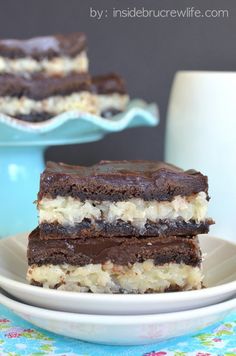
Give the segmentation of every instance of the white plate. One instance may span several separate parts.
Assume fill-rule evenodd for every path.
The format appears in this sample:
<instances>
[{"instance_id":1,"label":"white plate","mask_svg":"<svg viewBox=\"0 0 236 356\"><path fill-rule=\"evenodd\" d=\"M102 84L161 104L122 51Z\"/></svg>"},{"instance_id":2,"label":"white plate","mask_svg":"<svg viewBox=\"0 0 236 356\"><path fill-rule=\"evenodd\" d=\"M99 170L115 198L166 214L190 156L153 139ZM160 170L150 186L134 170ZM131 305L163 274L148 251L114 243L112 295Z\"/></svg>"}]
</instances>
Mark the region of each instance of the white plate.
<instances>
[{"instance_id":1,"label":"white plate","mask_svg":"<svg viewBox=\"0 0 236 356\"><path fill-rule=\"evenodd\" d=\"M37 306L62 311L92 314L109 314L114 315L137 314L135 315L170 312L184 310L215 304L230 298L236 293L236 245L221 239L204 236L200 237L200 241L203 253L207 253L204 263L205 284L208 288L197 291L164 293L166 294L124 295L120 294L114 295L70 292L46 289L28 285L25 279L27 266L26 255L27 238L25 234L9 238L0 241L0 286L12 295L24 302Z\"/></svg>"},{"instance_id":2,"label":"white plate","mask_svg":"<svg viewBox=\"0 0 236 356\"><path fill-rule=\"evenodd\" d=\"M56 333L85 341L105 344L118 345L135 345L152 343L194 332L206 327L224 318L227 314L236 309L236 298L230 300L222 303L203 308L180 312L148 315L127 315L123 316L101 315L92 315L69 313L49 310L31 306L18 302L6 295L0 294L0 303L8 307L19 316L37 326Z\"/></svg>"}]
</instances>

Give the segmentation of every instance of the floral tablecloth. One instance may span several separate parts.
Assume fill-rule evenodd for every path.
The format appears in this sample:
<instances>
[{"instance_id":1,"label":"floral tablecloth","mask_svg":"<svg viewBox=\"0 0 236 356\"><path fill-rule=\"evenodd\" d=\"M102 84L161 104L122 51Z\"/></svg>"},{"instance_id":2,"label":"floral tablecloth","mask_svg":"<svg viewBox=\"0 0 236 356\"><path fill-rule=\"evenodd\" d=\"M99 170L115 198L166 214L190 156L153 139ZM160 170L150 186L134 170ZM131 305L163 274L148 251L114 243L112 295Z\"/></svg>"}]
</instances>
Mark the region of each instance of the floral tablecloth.
<instances>
[{"instance_id":1,"label":"floral tablecloth","mask_svg":"<svg viewBox=\"0 0 236 356\"><path fill-rule=\"evenodd\" d=\"M0 356L60 356L151 356L183 356L187 355L202 356L209 356L213 355L222 356L236 356L236 313L233 313L221 322L210 327L198 333L156 344L141 346L118 347L116 346L106 346L87 343L72 339L59 336L39 329L19 318L3 306L0 306Z\"/></svg>"}]
</instances>

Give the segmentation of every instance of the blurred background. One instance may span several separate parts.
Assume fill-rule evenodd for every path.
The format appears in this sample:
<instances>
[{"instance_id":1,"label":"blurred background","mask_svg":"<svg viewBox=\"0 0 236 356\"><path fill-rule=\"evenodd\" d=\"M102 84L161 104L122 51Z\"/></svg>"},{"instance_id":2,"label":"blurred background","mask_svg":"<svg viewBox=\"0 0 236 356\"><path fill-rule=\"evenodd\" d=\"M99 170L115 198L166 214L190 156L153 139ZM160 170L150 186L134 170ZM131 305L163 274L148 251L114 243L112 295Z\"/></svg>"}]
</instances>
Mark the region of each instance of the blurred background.
<instances>
[{"instance_id":1,"label":"blurred background","mask_svg":"<svg viewBox=\"0 0 236 356\"><path fill-rule=\"evenodd\" d=\"M235 70L236 56L236 5L235 0L203 0L193 1L147 0L143 1L135 0L101 0L97 1L69 0L10 0L1 2L0 16L1 38L27 38L33 36L80 31L84 31L88 38L90 69L93 74L115 71L123 75L127 82L128 91L132 97L142 98L149 102L157 102L160 110L161 122L159 126L154 128L141 128L129 130L108 136L102 141L86 144L50 148L46 153L46 159L82 164L91 164L102 159L163 159L166 111L171 84L175 72L180 69L223 70ZM90 8L108 10L135 6L151 9L183 9L194 6L199 9L229 9L229 18L126 18L120 19L109 16L100 20L90 17Z\"/></svg>"}]
</instances>

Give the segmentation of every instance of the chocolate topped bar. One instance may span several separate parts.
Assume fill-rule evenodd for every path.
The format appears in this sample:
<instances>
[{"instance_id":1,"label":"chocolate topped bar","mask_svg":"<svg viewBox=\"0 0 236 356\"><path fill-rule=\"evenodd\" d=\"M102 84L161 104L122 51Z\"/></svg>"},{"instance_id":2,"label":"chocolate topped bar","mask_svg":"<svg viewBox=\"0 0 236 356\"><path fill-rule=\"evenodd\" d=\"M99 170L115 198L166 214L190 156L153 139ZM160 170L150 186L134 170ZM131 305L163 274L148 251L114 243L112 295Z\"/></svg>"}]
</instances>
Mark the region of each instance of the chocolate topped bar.
<instances>
[{"instance_id":1,"label":"chocolate topped bar","mask_svg":"<svg viewBox=\"0 0 236 356\"><path fill-rule=\"evenodd\" d=\"M121 293L144 293L200 289L202 285L201 252L196 234L208 232L209 226L213 221L207 217L208 191L207 177L199 172L192 170L185 171L168 163L149 161L103 161L90 167L71 166L60 163L49 162L40 179L40 190L38 195L39 227L29 235L28 256L29 267L27 277L31 284L44 287L82 292Z\"/></svg>"},{"instance_id":2,"label":"chocolate topped bar","mask_svg":"<svg viewBox=\"0 0 236 356\"><path fill-rule=\"evenodd\" d=\"M29 39L22 40L14 39L4 39L0 40L0 56L4 57L8 57L12 59L26 57L30 57L35 59L40 60L44 58L52 58L58 56L68 56L72 57L76 55L86 49L87 45L86 41L86 37L84 33L79 32L65 35L60 34L52 36L37 37Z\"/></svg>"},{"instance_id":3,"label":"chocolate topped bar","mask_svg":"<svg viewBox=\"0 0 236 356\"><path fill-rule=\"evenodd\" d=\"M18 40L12 39L0 40L0 114L4 114L22 120L32 122L44 121L67 111L76 111L89 113L99 115L99 109L95 95L92 92L91 79L88 73L88 60L86 50L86 36L82 33L72 33L74 34L39 37L26 40Z\"/></svg>"},{"instance_id":4,"label":"chocolate topped bar","mask_svg":"<svg viewBox=\"0 0 236 356\"><path fill-rule=\"evenodd\" d=\"M38 197L40 201L43 197L52 198L59 196L69 196L76 199L86 200L87 199L94 200L123 201L134 198L140 198L146 200L170 201L177 196L189 196L203 191L207 195L208 189L207 177L199 172L192 170L184 171L172 165L163 162L145 161L102 161L92 167L72 166L61 163L55 163L51 162L47 163L46 169L41 176L40 185L40 191Z\"/></svg>"},{"instance_id":5,"label":"chocolate topped bar","mask_svg":"<svg viewBox=\"0 0 236 356\"><path fill-rule=\"evenodd\" d=\"M9 74L5 73L0 76L0 112L26 121L36 122L46 120L65 111L74 110L89 112L93 114L100 115L105 111L114 114L114 110L119 112L124 109L124 103L128 97L127 95L113 94L104 94L100 95L95 93L92 85L91 76L87 73L71 73L65 76L48 76L43 73L36 73L29 76L19 76L15 74Z\"/></svg>"},{"instance_id":6,"label":"chocolate topped bar","mask_svg":"<svg viewBox=\"0 0 236 356\"><path fill-rule=\"evenodd\" d=\"M88 60L86 52L86 36L82 33L72 33L74 34L39 37L26 40L6 39L0 40L0 74L14 74L18 76L29 77L35 74L40 73L50 77L53 76L65 76L71 73L79 73L88 71Z\"/></svg>"},{"instance_id":7,"label":"chocolate topped bar","mask_svg":"<svg viewBox=\"0 0 236 356\"><path fill-rule=\"evenodd\" d=\"M104 75L96 76L92 77L92 82L91 87L93 92L97 95L99 111L103 117L109 119L115 115L118 114L126 109L129 102L129 96L126 90L125 82L123 78L119 75L115 73L112 73Z\"/></svg>"},{"instance_id":8,"label":"chocolate topped bar","mask_svg":"<svg viewBox=\"0 0 236 356\"><path fill-rule=\"evenodd\" d=\"M67 235L72 239L89 236L94 238L98 236L108 237L113 236L155 236L166 237L175 235L180 236L187 236L202 233L207 233L213 221L207 217L208 193L207 177L198 172L192 170L184 171L167 163L150 161L103 161L91 167L71 166L60 163L47 162L47 166L40 179L40 190L38 196L38 203L40 230L40 239L64 239Z\"/></svg>"},{"instance_id":9,"label":"chocolate topped bar","mask_svg":"<svg viewBox=\"0 0 236 356\"><path fill-rule=\"evenodd\" d=\"M31 284L44 287L65 290L82 292L117 293L146 293L198 289L202 286L201 259L201 252L199 246L198 239L194 237L184 238L173 236L166 239L156 237L140 239L134 237L124 238L117 237L109 238L100 237L95 239L88 238L76 240L55 240L41 241L38 237L39 232L37 228L29 237L28 256L29 267L27 277Z\"/></svg>"},{"instance_id":10,"label":"chocolate topped bar","mask_svg":"<svg viewBox=\"0 0 236 356\"><path fill-rule=\"evenodd\" d=\"M47 76L41 73L28 77L18 76L14 74L4 74L0 75L0 112L22 120L34 122L43 121L62 113L70 110L74 111L87 112L94 114L98 114L98 107L96 98L91 92L91 85L89 73L75 73L64 76Z\"/></svg>"},{"instance_id":11,"label":"chocolate topped bar","mask_svg":"<svg viewBox=\"0 0 236 356\"><path fill-rule=\"evenodd\" d=\"M79 32L70 34L31 38L26 40L6 39L0 40L0 113L25 121L36 122L44 121L68 111L75 111L89 113L107 118L107 119L125 110L129 101L129 97L125 89L124 80L117 74L109 74L92 78L88 73L87 43L85 34Z\"/></svg>"}]
</instances>

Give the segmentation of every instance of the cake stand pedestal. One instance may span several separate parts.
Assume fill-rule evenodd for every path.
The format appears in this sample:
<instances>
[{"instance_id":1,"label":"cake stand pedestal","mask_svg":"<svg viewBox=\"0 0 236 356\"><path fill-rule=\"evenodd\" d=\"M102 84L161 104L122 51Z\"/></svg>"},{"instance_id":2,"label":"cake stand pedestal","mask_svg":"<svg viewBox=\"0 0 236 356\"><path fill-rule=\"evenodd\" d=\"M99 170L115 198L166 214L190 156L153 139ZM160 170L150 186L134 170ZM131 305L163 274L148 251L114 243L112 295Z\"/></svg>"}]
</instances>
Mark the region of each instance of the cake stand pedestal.
<instances>
[{"instance_id":1,"label":"cake stand pedestal","mask_svg":"<svg viewBox=\"0 0 236 356\"><path fill-rule=\"evenodd\" d=\"M11 235L31 230L37 226L37 213L36 208L33 203L37 198L37 193L39 189L39 179L44 167L44 152L47 147L55 145L74 144L85 143L100 140L108 133L117 132L131 127L140 126L155 126L159 123L158 116L158 111L155 104L148 105L141 101L132 101L126 112L115 116L112 120L105 119L88 114L75 112L69 112L42 123L32 124L24 122L1 115L0 116L0 237Z\"/></svg>"},{"instance_id":2,"label":"cake stand pedestal","mask_svg":"<svg viewBox=\"0 0 236 356\"><path fill-rule=\"evenodd\" d=\"M43 154L46 147L40 146L33 146L29 147L25 146L19 147L0 147L0 197L0 236L6 236L17 233L19 231L25 231L28 229L33 229L36 225L36 210L32 203L36 200L36 195L39 185L39 180L40 174L44 168L44 163Z\"/></svg>"}]
</instances>

